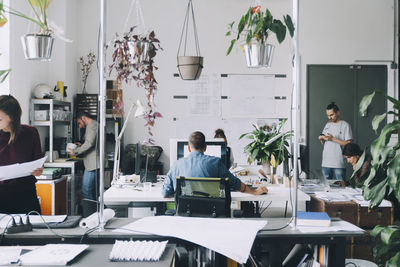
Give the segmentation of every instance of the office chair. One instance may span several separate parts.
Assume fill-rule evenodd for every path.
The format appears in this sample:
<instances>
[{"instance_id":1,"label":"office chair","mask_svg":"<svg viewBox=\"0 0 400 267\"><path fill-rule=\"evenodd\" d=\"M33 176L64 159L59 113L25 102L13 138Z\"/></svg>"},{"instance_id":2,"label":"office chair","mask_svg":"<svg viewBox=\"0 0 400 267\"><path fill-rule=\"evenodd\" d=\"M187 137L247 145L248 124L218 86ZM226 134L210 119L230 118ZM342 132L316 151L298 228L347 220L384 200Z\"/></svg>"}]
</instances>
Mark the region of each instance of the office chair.
<instances>
[{"instance_id":1,"label":"office chair","mask_svg":"<svg viewBox=\"0 0 400 267\"><path fill-rule=\"evenodd\" d=\"M187 177L179 176L177 179L177 183L175 197L176 214L180 216L207 217L231 217L230 207L231 203L231 198L229 182L229 178L218 178L196 177Z\"/></svg>"}]
</instances>

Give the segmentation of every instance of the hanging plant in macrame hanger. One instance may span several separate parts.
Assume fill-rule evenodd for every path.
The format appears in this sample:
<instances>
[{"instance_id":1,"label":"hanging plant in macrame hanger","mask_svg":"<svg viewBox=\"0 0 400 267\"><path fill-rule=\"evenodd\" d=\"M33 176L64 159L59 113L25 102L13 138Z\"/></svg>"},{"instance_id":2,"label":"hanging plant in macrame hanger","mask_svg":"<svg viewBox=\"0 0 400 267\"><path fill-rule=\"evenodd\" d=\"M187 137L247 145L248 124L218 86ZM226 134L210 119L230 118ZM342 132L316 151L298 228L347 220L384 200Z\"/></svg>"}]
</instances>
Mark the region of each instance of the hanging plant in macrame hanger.
<instances>
[{"instance_id":1,"label":"hanging plant in macrame hanger","mask_svg":"<svg viewBox=\"0 0 400 267\"><path fill-rule=\"evenodd\" d=\"M203 68L203 57L201 57L196 25L192 0L188 0L188 3L185 17L182 29L177 56L177 66L179 71L180 77L184 80L197 80L200 76L201 72ZM187 49L189 26L190 22L190 18L192 18L194 40L195 56L187 56ZM184 43L182 50L181 52L182 42Z\"/></svg>"},{"instance_id":2,"label":"hanging plant in macrame hanger","mask_svg":"<svg viewBox=\"0 0 400 267\"><path fill-rule=\"evenodd\" d=\"M117 80L121 82L123 81L127 84L134 80L138 88L144 88L147 100L146 109L143 116L146 121L145 125L148 129L149 139L144 143L155 144L152 138L153 134L151 130L155 123L155 119L163 116L156 110L154 99L157 89L157 82L154 76L154 71L158 69L154 64L154 59L158 50L162 49L159 41L156 37L154 31L147 31L144 22L142 11L140 5L139 0L132 0L129 12L123 29L127 29L128 20L134 7L136 7L137 21L137 26L133 26L121 36L117 32L112 42L114 49L112 56L113 63L109 66L110 71L109 75L114 69L117 74ZM133 33L137 29L138 33Z\"/></svg>"}]
</instances>

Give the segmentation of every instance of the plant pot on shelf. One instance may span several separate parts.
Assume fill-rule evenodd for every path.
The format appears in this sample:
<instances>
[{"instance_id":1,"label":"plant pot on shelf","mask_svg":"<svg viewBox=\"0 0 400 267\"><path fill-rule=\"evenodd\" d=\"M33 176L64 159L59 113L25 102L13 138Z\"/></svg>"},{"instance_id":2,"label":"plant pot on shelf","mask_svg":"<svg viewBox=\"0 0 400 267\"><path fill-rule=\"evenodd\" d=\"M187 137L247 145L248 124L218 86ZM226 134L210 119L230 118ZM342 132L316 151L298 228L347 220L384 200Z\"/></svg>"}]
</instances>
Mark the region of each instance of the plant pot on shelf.
<instances>
[{"instance_id":1,"label":"plant pot on shelf","mask_svg":"<svg viewBox=\"0 0 400 267\"><path fill-rule=\"evenodd\" d=\"M50 61L51 59L52 48L54 39L51 35L28 34L21 37L22 46L24 51L25 59L31 60L35 60Z\"/></svg>"},{"instance_id":2,"label":"plant pot on shelf","mask_svg":"<svg viewBox=\"0 0 400 267\"><path fill-rule=\"evenodd\" d=\"M200 76L203 66L203 57L199 56L179 56L178 55L177 60L178 65L177 65L180 75L183 80L197 80Z\"/></svg>"},{"instance_id":3,"label":"plant pot on shelf","mask_svg":"<svg viewBox=\"0 0 400 267\"><path fill-rule=\"evenodd\" d=\"M248 67L251 68L270 67L272 63L272 59L274 50L274 46L269 44L251 43L253 44L246 44L243 46L247 64Z\"/></svg>"},{"instance_id":4,"label":"plant pot on shelf","mask_svg":"<svg viewBox=\"0 0 400 267\"><path fill-rule=\"evenodd\" d=\"M148 59L149 52L153 49L153 45L150 43L145 41L141 41L140 40L136 41L128 42L129 50L131 57L132 62L135 62L135 60L133 60L133 55L136 55L137 58L136 62L140 62L144 61Z\"/></svg>"}]
</instances>

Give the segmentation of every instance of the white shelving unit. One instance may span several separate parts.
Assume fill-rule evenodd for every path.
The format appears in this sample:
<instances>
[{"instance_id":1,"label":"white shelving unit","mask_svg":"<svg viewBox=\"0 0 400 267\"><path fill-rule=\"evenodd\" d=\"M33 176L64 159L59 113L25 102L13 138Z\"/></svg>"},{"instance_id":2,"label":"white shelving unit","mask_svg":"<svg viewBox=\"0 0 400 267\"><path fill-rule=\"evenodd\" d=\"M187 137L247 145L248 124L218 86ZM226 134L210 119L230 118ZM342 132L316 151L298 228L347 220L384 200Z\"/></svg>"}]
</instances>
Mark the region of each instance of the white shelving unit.
<instances>
[{"instance_id":1,"label":"white shelving unit","mask_svg":"<svg viewBox=\"0 0 400 267\"><path fill-rule=\"evenodd\" d=\"M54 130L55 126L59 125L68 126L67 136L66 136L69 141L71 139L72 121L72 110L71 103L67 102L50 99L32 99L30 109L30 124L33 126L40 126L49 127L49 162L53 162L53 146ZM41 116L35 116L39 111Z\"/></svg>"}]
</instances>

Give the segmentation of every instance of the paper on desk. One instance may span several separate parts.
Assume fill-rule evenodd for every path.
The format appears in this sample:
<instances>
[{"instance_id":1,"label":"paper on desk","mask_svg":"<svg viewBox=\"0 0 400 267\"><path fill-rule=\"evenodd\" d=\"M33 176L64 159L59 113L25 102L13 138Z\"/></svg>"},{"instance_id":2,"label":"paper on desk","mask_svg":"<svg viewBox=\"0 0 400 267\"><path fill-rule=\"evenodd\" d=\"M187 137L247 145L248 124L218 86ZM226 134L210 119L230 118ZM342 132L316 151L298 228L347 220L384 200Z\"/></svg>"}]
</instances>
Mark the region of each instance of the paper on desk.
<instances>
[{"instance_id":1,"label":"paper on desk","mask_svg":"<svg viewBox=\"0 0 400 267\"><path fill-rule=\"evenodd\" d=\"M364 230L346 221L333 221L329 227L318 227L298 226L297 229L303 233L316 233L333 232L346 231L344 232L350 231L348 232L359 231L364 231Z\"/></svg>"},{"instance_id":2,"label":"paper on desk","mask_svg":"<svg viewBox=\"0 0 400 267\"><path fill-rule=\"evenodd\" d=\"M44 246L43 246L36 249L21 256L20 259L22 265L42 265L40 266L49 265L65 265L90 246L86 245L70 244L49 244Z\"/></svg>"},{"instance_id":3,"label":"paper on desk","mask_svg":"<svg viewBox=\"0 0 400 267\"><path fill-rule=\"evenodd\" d=\"M22 249L18 247L0 247L0 265L7 265L18 262L19 257Z\"/></svg>"},{"instance_id":4,"label":"paper on desk","mask_svg":"<svg viewBox=\"0 0 400 267\"><path fill-rule=\"evenodd\" d=\"M202 218L171 216L153 216L143 218L114 231L131 233L134 231L149 233L164 236L170 236L175 237L192 242L215 251L240 263L246 263L253 243L257 233L261 229L267 224L267 220L252 220L212 218Z\"/></svg>"},{"instance_id":5,"label":"paper on desk","mask_svg":"<svg viewBox=\"0 0 400 267\"><path fill-rule=\"evenodd\" d=\"M31 175L32 172L37 169L42 167L44 163L47 158L47 156L44 157L37 160L23 163L18 163L10 165L4 166L0 166L0 181L2 181L16 178L20 178Z\"/></svg>"}]
</instances>

